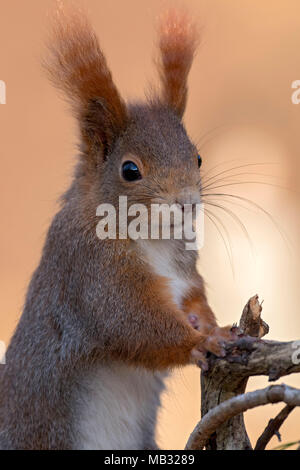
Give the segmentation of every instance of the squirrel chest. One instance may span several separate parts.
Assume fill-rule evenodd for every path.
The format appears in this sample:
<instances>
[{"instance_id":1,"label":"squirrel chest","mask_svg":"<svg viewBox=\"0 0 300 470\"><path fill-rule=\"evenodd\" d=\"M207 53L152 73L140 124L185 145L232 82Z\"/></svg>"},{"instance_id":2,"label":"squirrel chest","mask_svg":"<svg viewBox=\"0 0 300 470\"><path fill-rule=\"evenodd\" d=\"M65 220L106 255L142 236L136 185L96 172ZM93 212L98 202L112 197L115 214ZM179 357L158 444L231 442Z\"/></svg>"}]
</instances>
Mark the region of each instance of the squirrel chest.
<instances>
[{"instance_id":1,"label":"squirrel chest","mask_svg":"<svg viewBox=\"0 0 300 470\"><path fill-rule=\"evenodd\" d=\"M193 285L192 276L192 272L195 267L195 260L193 254L182 247L182 241L168 240L152 240L150 241L142 241L140 245L141 253L153 272L158 276L165 278L167 282L168 292L172 300L179 309L182 305L182 300Z\"/></svg>"},{"instance_id":2,"label":"squirrel chest","mask_svg":"<svg viewBox=\"0 0 300 470\"><path fill-rule=\"evenodd\" d=\"M156 372L151 372L141 368L132 367L116 362L116 363L95 368L85 377L78 395L75 400L77 404L77 429L76 433L77 439L75 448L83 450L130 450L156 448L155 439L155 425L157 414L160 404L160 395L164 388L164 379L168 373Z\"/></svg>"}]
</instances>

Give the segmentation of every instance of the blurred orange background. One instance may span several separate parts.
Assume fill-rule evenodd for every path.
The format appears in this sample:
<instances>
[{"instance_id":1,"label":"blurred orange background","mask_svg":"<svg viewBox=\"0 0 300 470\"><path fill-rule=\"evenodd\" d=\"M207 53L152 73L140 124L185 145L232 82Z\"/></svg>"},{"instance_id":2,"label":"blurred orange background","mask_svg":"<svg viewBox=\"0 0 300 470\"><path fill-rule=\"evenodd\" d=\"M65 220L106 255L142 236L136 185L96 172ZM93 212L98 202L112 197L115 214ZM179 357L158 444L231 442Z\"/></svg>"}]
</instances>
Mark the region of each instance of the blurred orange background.
<instances>
[{"instance_id":1,"label":"blurred orange background","mask_svg":"<svg viewBox=\"0 0 300 470\"><path fill-rule=\"evenodd\" d=\"M254 206L244 200L225 197L215 201L234 212L244 224L251 242L233 218L220 208L211 208L217 217L224 241L214 225L207 219L205 245L200 254L199 268L207 282L210 302L222 324L238 321L243 307L249 297L257 292L264 301L264 318L270 325L270 338L281 340L300 340L299 287L300 271L299 246L299 146L300 105L291 104L292 82L300 78L300 32L299 23L300 5L298 0L188 0L179 2L155 0L83 0L92 20L120 91L128 99L143 98L144 90L155 75L152 61L155 41L155 23L160 12L171 5L184 6L198 19L202 33L202 42L191 73L189 101L185 121L192 138L198 142L203 159L203 173L215 177L217 192L225 192L254 201ZM66 107L44 77L40 64L48 22L47 15L53 6L53 0L0 0L0 80L5 81L7 89L7 105L0 105L1 205L2 224L0 250L1 263L0 340L8 342L20 315L29 279L38 262L48 225L57 209L57 199L70 183L76 148L76 126ZM174 373L164 398L158 429L158 440L161 447L167 449L181 449L200 416L199 370L191 367ZM253 443L280 407L276 405L257 409L246 414L246 423ZM297 409L282 427L282 442L300 440L299 420L300 413ZM266 386L267 378L250 379L248 390ZM285 383L300 387L300 378L296 376L285 377ZM277 446L277 440L273 438L270 447ZM229 170L244 165L248 167ZM273 220L264 211L271 213Z\"/></svg>"}]
</instances>

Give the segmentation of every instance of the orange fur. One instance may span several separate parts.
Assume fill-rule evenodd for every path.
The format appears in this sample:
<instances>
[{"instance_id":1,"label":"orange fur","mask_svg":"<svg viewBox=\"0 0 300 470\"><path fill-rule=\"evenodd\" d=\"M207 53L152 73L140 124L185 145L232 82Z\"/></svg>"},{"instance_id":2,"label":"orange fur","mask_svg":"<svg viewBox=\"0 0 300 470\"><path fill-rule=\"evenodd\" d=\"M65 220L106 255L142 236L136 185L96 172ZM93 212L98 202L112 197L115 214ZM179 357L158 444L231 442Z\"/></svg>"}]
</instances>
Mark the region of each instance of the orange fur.
<instances>
[{"instance_id":1,"label":"orange fur","mask_svg":"<svg viewBox=\"0 0 300 470\"><path fill-rule=\"evenodd\" d=\"M226 342L235 340L237 338L231 326L222 327L218 327L215 316L208 304L202 283L200 283L198 287L193 287L185 296L182 309L185 314L187 319L193 326L197 330L204 336L203 347L203 351L210 351L219 356L224 355L225 351L223 347ZM193 321L191 321L191 316L194 316ZM205 359L201 361L205 364Z\"/></svg>"},{"instance_id":2,"label":"orange fur","mask_svg":"<svg viewBox=\"0 0 300 470\"><path fill-rule=\"evenodd\" d=\"M187 315L191 314L198 315L201 326L201 331L203 334L207 334L217 325L215 317L211 309L208 304L207 299L203 291L202 285L198 287L193 287L185 296L183 300L183 310Z\"/></svg>"},{"instance_id":3,"label":"orange fur","mask_svg":"<svg viewBox=\"0 0 300 470\"><path fill-rule=\"evenodd\" d=\"M182 116L185 109L187 96L187 79L198 43L198 34L196 26L190 22L186 14L173 10L169 10L162 19L160 27L160 38L159 42L160 56L159 68L163 89L163 100L181 116Z\"/></svg>"},{"instance_id":4,"label":"orange fur","mask_svg":"<svg viewBox=\"0 0 300 470\"><path fill-rule=\"evenodd\" d=\"M55 86L66 94L77 117L85 122L83 133L86 140L94 140L94 127L97 126L98 138L98 143L103 146L103 140L108 141L111 136L124 128L127 118L127 112L125 104L121 98L114 83L104 55L101 49L96 35L89 21L84 13L78 9L66 7L64 3L59 3L52 24L51 34L48 40L48 47L49 53L43 64L51 81ZM108 128L111 135L104 135Z\"/></svg>"}]
</instances>

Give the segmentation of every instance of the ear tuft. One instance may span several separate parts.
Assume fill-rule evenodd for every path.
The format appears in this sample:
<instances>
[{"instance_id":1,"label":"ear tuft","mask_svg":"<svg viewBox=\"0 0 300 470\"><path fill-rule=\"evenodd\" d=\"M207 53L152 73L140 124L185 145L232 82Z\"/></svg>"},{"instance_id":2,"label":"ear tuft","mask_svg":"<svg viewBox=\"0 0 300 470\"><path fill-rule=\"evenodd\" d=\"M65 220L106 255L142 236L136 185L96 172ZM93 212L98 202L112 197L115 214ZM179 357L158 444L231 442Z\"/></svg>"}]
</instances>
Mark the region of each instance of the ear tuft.
<instances>
[{"instance_id":1,"label":"ear tuft","mask_svg":"<svg viewBox=\"0 0 300 470\"><path fill-rule=\"evenodd\" d=\"M159 33L159 40L160 60L158 66L162 84L162 101L173 109L181 118L185 111L187 96L187 82L188 76L199 41L199 34L196 26L189 18L186 13L172 9L166 12L163 16L160 24Z\"/></svg>"},{"instance_id":2,"label":"ear tuft","mask_svg":"<svg viewBox=\"0 0 300 470\"><path fill-rule=\"evenodd\" d=\"M68 7L63 3L58 2L58 7L54 14L50 36L47 44L49 53L43 64L52 83L66 95L80 123L83 136L89 147L101 146L104 150L125 126L127 119L126 105L121 98L113 81L111 74L95 33L87 17L81 10Z\"/></svg>"}]
</instances>

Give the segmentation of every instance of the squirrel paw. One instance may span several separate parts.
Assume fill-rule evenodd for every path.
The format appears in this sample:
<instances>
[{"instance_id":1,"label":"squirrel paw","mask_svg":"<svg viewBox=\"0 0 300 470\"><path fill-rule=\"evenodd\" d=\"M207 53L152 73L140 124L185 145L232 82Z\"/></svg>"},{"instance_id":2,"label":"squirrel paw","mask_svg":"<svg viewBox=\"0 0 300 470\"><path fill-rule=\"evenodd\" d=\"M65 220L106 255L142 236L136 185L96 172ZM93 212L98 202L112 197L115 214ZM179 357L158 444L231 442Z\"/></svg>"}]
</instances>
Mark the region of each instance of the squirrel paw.
<instances>
[{"instance_id":1,"label":"squirrel paw","mask_svg":"<svg viewBox=\"0 0 300 470\"><path fill-rule=\"evenodd\" d=\"M211 330L205 342L205 348L210 352L214 354L219 357L225 357L226 355L225 347L227 343L232 343L238 340L239 336L238 337L239 332L238 327L227 326L225 327L216 327Z\"/></svg>"},{"instance_id":2,"label":"squirrel paw","mask_svg":"<svg viewBox=\"0 0 300 470\"><path fill-rule=\"evenodd\" d=\"M191 352L191 362L198 365L204 373L205 372L209 369L209 367L206 355L206 352L203 348L202 352L199 348L194 348Z\"/></svg>"},{"instance_id":3,"label":"squirrel paw","mask_svg":"<svg viewBox=\"0 0 300 470\"><path fill-rule=\"evenodd\" d=\"M232 343L238 340L238 330L234 327L229 326L225 327L215 327L203 338L198 346L192 350L192 361L197 363L204 372L208 370L207 352L211 353L218 357L226 357L226 352L225 347L227 343Z\"/></svg>"}]
</instances>

